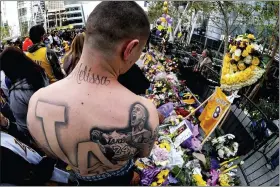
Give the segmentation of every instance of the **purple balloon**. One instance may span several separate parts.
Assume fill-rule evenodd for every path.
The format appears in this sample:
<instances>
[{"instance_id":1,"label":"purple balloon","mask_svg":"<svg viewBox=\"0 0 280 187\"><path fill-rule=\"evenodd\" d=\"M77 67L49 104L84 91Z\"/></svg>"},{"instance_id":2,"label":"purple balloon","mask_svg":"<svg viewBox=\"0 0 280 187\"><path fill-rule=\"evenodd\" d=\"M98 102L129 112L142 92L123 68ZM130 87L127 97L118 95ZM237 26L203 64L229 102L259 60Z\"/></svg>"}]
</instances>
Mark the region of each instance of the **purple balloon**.
<instances>
[{"instance_id":1,"label":"purple balloon","mask_svg":"<svg viewBox=\"0 0 280 187\"><path fill-rule=\"evenodd\" d=\"M168 24L171 18L169 17L167 17L166 20L168 22Z\"/></svg>"},{"instance_id":2,"label":"purple balloon","mask_svg":"<svg viewBox=\"0 0 280 187\"><path fill-rule=\"evenodd\" d=\"M157 30L156 33L156 34L158 37L161 33L161 31Z\"/></svg>"},{"instance_id":3,"label":"purple balloon","mask_svg":"<svg viewBox=\"0 0 280 187\"><path fill-rule=\"evenodd\" d=\"M166 18L166 14L162 14L162 17Z\"/></svg>"},{"instance_id":4,"label":"purple balloon","mask_svg":"<svg viewBox=\"0 0 280 187\"><path fill-rule=\"evenodd\" d=\"M173 20L171 17L168 22L170 24L172 24Z\"/></svg>"}]
</instances>

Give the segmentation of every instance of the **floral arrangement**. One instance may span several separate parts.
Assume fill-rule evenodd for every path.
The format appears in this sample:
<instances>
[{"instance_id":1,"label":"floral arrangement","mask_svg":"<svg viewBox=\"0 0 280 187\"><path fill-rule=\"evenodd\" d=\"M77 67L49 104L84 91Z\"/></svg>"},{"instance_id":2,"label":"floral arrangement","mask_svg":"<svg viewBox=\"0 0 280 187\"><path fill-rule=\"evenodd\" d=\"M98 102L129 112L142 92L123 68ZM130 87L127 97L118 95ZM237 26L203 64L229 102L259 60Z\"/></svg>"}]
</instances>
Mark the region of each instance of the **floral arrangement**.
<instances>
[{"instance_id":1,"label":"floral arrangement","mask_svg":"<svg viewBox=\"0 0 280 187\"><path fill-rule=\"evenodd\" d=\"M264 73L264 69L261 68L261 58L260 54L258 50L259 46L255 43L255 39L254 35L250 34L239 35L236 39L230 41L228 53L224 57L222 70L221 83L221 89L228 91L232 91L240 89L243 87L252 85L260 79Z\"/></svg>"},{"instance_id":2,"label":"floral arrangement","mask_svg":"<svg viewBox=\"0 0 280 187\"><path fill-rule=\"evenodd\" d=\"M151 186L181 185L188 186L192 185L197 186L219 186L235 185L236 177L237 166L232 163L240 157L236 157L238 147L238 143L234 142L234 135L229 134L215 138L207 142L211 147L207 149L201 146L202 137L199 132L198 120L195 115L190 116L187 121L185 118L199 105L190 90L185 87L184 81L179 81L173 72L166 73L166 68L160 62L165 62L163 58L156 52L149 52L151 59L146 61L142 69L145 74L152 82L151 87L147 90L146 97L152 100L158 108L158 112L165 118L159 128L159 136L156 141L149 157L139 159L134 163L141 177L140 185ZM183 133L189 131L188 135Z\"/></svg>"},{"instance_id":3,"label":"floral arrangement","mask_svg":"<svg viewBox=\"0 0 280 187\"><path fill-rule=\"evenodd\" d=\"M164 61L162 62L164 63L162 63L165 68L166 73L167 72L171 72L176 73L178 72L178 64L175 60L167 59Z\"/></svg>"},{"instance_id":4,"label":"floral arrangement","mask_svg":"<svg viewBox=\"0 0 280 187\"><path fill-rule=\"evenodd\" d=\"M228 159L235 156L237 154L238 148L238 143L233 141L233 140L235 137L235 136L231 134L229 134L215 138L211 141L212 145L216 150L220 159Z\"/></svg>"}]
</instances>

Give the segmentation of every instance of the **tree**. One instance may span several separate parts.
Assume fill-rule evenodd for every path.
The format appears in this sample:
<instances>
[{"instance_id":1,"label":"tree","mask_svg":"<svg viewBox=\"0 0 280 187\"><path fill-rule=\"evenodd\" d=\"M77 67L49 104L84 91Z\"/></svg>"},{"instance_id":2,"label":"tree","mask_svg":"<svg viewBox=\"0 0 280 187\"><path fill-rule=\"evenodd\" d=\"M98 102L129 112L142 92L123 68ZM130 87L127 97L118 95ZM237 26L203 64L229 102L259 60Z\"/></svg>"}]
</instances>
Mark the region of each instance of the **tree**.
<instances>
[{"instance_id":1,"label":"tree","mask_svg":"<svg viewBox=\"0 0 280 187\"><path fill-rule=\"evenodd\" d=\"M228 45L228 39L231 34L241 25L244 25L253 11L253 7L247 2L240 2L220 1L216 1L209 4L208 10L210 7L210 15L209 20L214 25L221 30L224 36L224 54L226 53Z\"/></svg>"},{"instance_id":2,"label":"tree","mask_svg":"<svg viewBox=\"0 0 280 187\"><path fill-rule=\"evenodd\" d=\"M5 38L10 37L11 31L11 27L9 26L1 26L0 29L0 39L4 39Z\"/></svg>"}]
</instances>

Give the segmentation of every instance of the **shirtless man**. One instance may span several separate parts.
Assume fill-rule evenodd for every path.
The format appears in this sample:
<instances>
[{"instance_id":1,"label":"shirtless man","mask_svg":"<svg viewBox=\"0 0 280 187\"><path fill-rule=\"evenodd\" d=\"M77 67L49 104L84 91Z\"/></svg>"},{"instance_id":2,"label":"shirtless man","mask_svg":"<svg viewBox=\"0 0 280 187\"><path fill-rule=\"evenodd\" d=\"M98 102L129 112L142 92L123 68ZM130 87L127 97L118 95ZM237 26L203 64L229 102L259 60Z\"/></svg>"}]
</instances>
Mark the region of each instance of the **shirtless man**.
<instances>
[{"instance_id":1,"label":"shirtless man","mask_svg":"<svg viewBox=\"0 0 280 187\"><path fill-rule=\"evenodd\" d=\"M86 181L96 182L105 181L129 183L129 179L122 180L121 176L125 176L132 171L133 159L149 156L158 132L158 126L159 122L157 110L151 102L134 94L120 84L117 80L118 76L128 71L140 56L149 35L149 22L145 13L137 3L133 2L104 1L99 4L90 15L87 21L85 42L80 60L76 67L68 77L36 92L30 100L27 121L29 130L37 144L49 155L60 159L69 164L73 169L80 184Z\"/></svg>"}]
</instances>

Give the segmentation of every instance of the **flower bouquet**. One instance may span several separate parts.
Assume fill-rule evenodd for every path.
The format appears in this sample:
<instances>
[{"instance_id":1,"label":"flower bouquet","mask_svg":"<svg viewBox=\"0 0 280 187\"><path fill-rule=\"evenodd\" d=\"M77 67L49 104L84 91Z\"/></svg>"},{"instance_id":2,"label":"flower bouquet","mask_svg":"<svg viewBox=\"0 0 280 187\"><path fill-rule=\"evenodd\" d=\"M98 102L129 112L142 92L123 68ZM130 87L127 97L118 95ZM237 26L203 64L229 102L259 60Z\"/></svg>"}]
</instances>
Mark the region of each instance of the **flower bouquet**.
<instances>
[{"instance_id":1,"label":"flower bouquet","mask_svg":"<svg viewBox=\"0 0 280 187\"><path fill-rule=\"evenodd\" d=\"M215 149L217 152L220 159L228 159L233 157L236 156L238 149L238 143L233 141L233 140L235 137L235 136L231 134L229 134L215 138L211 141L212 145Z\"/></svg>"},{"instance_id":2,"label":"flower bouquet","mask_svg":"<svg viewBox=\"0 0 280 187\"><path fill-rule=\"evenodd\" d=\"M245 86L249 86L253 84L259 80L262 76L265 70L261 68L261 55L258 50L259 46L255 43L255 39L254 35L250 34L246 35L247 34L238 36L236 39L230 41L229 49L224 57L222 71L221 82L221 87L223 90L230 91L238 90Z\"/></svg>"}]
</instances>

